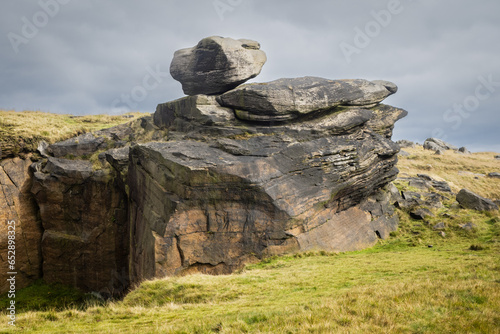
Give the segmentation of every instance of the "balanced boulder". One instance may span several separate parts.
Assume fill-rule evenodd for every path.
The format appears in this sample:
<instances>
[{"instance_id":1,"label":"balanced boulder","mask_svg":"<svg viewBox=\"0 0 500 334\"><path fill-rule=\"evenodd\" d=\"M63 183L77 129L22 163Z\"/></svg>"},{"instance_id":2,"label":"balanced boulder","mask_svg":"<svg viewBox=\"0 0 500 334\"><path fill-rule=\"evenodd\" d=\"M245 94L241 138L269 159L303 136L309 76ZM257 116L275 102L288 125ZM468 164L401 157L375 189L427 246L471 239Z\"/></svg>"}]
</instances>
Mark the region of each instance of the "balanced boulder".
<instances>
[{"instance_id":1,"label":"balanced boulder","mask_svg":"<svg viewBox=\"0 0 500 334\"><path fill-rule=\"evenodd\" d=\"M316 77L303 77L301 78L285 78L265 83L250 84L237 88L219 96L217 100L222 106L235 109L237 117L243 120L256 121L276 122L293 120L301 116L315 112L328 110L341 106L349 107L354 106L373 107L397 90L396 85L386 81L372 82L360 79L346 80L332 80Z\"/></svg>"},{"instance_id":2,"label":"balanced boulder","mask_svg":"<svg viewBox=\"0 0 500 334\"><path fill-rule=\"evenodd\" d=\"M255 41L243 39L237 40L215 36L202 39L195 47L183 49L176 51L170 67L170 72L173 78L181 83L184 93L188 95L206 94L207 95L220 94L235 88L248 80L257 76L260 72L267 59L265 53L260 50L260 44Z\"/></svg>"}]
</instances>

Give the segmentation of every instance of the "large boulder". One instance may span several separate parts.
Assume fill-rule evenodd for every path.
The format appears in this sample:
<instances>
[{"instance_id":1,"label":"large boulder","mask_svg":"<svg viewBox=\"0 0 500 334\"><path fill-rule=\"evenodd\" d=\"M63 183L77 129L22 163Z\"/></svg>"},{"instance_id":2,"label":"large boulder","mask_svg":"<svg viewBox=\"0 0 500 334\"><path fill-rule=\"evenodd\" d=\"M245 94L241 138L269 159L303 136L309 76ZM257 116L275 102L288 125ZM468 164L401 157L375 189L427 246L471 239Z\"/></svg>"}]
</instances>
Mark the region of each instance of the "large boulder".
<instances>
[{"instance_id":1,"label":"large boulder","mask_svg":"<svg viewBox=\"0 0 500 334\"><path fill-rule=\"evenodd\" d=\"M260 72L267 59L265 53L261 50L259 42L243 39L237 40L215 36L203 39L194 47L176 51L170 67L170 72L173 78L181 83L184 93L188 95L204 94L209 95L223 93L234 88L252 78L256 77Z\"/></svg>"},{"instance_id":2,"label":"large boulder","mask_svg":"<svg viewBox=\"0 0 500 334\"><path fill-rule=\"evenodd\" d=\"M132 147L129 171L131 226L137 238L131 251L132 276L141 279L197 271L208 273L229 273L248 260L270 255L317 249L332 251L358 250L373 245L381 235L387 236L397 225L397 219L388 208L389 198L380 200L377 211L359 206L381 187L395 179L397 172L395 168L397 146L381 136L357 132L357 136L344 135L304 141L284 141L279 134L245 138L220 140L213 144L190 140L145 144Z\"/></svg>"},{"instance_id":3,"label":"large boulder","mask_svg":"<svg viewBox=\"0 0 500 334\"><path fill-rule=\"evenodd\" d=\"M380 190L396 177L397 145L390 140L394 123L406 115L406 111L386 105L333 107L320 113L313 113L300 121L271 124L243 121L235 117L234 109L221 106L213 96L198 95L160 104L154 116L155 124L169 132L169 141L141 144L131 148L127 183L130 190L130 227L136 239L131 250L131 276L137 280L198 271L206 273L229 273L247 261L269 255L315 249L333 251L362 249L389 235L397 226L398 221L390 204L393 200L390 193Z\"/></svg>"},{"instance_id":4,"label":"large boulder","mask_svg":"<svg viewBox=\"0 0 500 334\"><path fill-rule=\"evenodd\" d=\"M391 140L394 123L407 114L405 110L381 104L383 99L397 91L397 86L387 81L331 80L311 77L279 80L269 83L235 87L259 72L266 58L256 42L212 37L202 41L194 48L178 51L172 63L172 74L179 77L187 94L197 94L158 105L154 117L147 117L127 125L85 135L41 149L43 157L28 169L28 162L22 163L23 177L17 177L13 166L1 165L0 178L4 199L0 198L0 205L10 213L3 219L10 219L19 207L33 208L28 214L33 220L17 218L32 234L23 236L31 253L19 264L32 280L42 275L45 282L69 284L86 291L97 291L107 295L120 295L131 285L144 279L196 272L213 273L229 273L248 262L272 255L311 250L342 251L358 250L374 245L379 238L386 239L398 226L398 217L392 205L396 201L409 208L425 200L404 192L405 203L395 188L385 187L397 177L396 163L399 146ZM27 194L17 205L12 196ZM36 265L27 268L31 260Z\"/></svg>"},{"instance_id":5,"label":"large boulder","mask_svg":"<svg viewBox=\"0 0 500 334\"><path fill-rule=\"evenodd\" d=\"M462 207L469 209L481 211L495 211L500 208L492 201L488 199L482 197L466 189L462 189L456 196L457 200Z\"/></svg>"},{"instance_id":6,"label":"large boulder","mask_svg":"<svg viewBox=\"0 0 500 334\"><path fill-rule=\"evenodd\" d=\"M272 122L289 121L313 113L332 109L341 106L347 107L356 106L373 107L392 94L393 89L388 83L384 84L359 79L353 80L332 80L315 77L286 78L264 83L248 84L225 93L218 97L218 101L222 106L235 109L237 117L243 120Z\"/></svg>"}]
</instances>

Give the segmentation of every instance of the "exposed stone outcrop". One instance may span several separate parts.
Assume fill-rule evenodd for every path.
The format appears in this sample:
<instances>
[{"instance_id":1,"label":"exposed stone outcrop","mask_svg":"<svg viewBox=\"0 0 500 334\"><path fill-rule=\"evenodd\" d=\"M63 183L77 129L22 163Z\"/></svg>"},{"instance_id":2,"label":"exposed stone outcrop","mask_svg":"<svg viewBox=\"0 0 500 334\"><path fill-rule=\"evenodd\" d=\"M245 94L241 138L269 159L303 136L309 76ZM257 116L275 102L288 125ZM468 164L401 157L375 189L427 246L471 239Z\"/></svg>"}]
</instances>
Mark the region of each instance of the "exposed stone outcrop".
<instances>
[{"instance_id":1,"label":"exposed stone outcrop","mask_svg":"<svg viewBox=\"0 0 500 334\"><path fill-rule=\"evenodd\" d=\"M281 79L266 83L260 83L244 85L221 95L217 101L223 106L233 108L236 112L237 117L243 120L271 122L289 121L311 113L325 111L341 106L356 106L373 107L393 93L381 84L363 80L331 80L314 77L302 77L304 78Z\"/></svg>"},{"instance_id":2,"label":"exposed stone outcrop","mask_svg":"<svg viewBox=\"0 0 500 334\"><path fill-rule=\"evenodd\" d=\"M107 295L118 294L124 290L128 283L128 263L129 233L127 219L127 208L125 190L119 182L120 178L114 178L111 171L105 169L94 171L91 162L79 160L69 160L57 158L49 158L45 166L35 165L34 179L31 191L38 204L44 232L40 242L43 256L43 277L46 282L52 283L56 282L70 284L86 291L98 291Z\"/></svg>"},{"instance_id":3,"label":"exposed stone outcrop","mask_svg":"<svg viewBox=\"0 0 500 334\"><path fill-rule=\"evenodd\" d=\"M413 198L409 192L402 195L389 183L397 177L396 163L399 146L391 140L394 123L407 114L404 110L379 103L398 89L395 84L386 81L336 80L309 77L236 87L259 72L266 58L256 42L208 38L199 43L196 48L177 52L172 65L173 75L181 74L187 77L181 80L188 95L200 92L214 95L194 95L158 105L155 115L130 124L88 134L43 148L46 157L31 166L23 192L31 191L35 200L32 226L39 226L33 245L38 251L38 273L48 282L60 282L109 295L122 293L132 283L148 278L195 272L228 273L248 262L270 255L310 250L347 251L369 247L395 230L399 221L391 203L435 203L435 195ZM424 180L424 186L437 187L437 181Z\"/></svg>"},{"instance_id":4,"label":"exposed stone outcrop","mask_svg":"<svg viewBox=\"0 0 500 334\"><path fill-rule=\"evenodd\" d=\"M170 67L170 72L173 78L181 82L183 90L186 95L207 94L207 95L220 94L234 88L252 78L256 77L260 72L267 59L265 53L261 50L259 42L243 39L238 40L214 36L203 39L194 47L176 51Z\"/></svg>"},{"instance_id":5,"label":"exposed stone outcrop","mask_svg":"<svg viewBox=\"0 0 500 334\"><path fill-rule=\"evenodd\" d=\"M5 276L9 272L17 272L16 279L16 290L25 287L42 276L41 256L41 246L42 230L40 221L38 217L37 206L30 193L32 180L29 168L32 162L29 158L24 159L18 158L3 159L0 164L0 269ZM8 254L8 242L9 230L15 232L15 254ZM6 292L8 288L8 283L5 279L0 282L0 293ZM14 271L10 268L8 259L9 255L15 255ZM8 227L14 226L15 230ZM13 224L7 223L13 221Z\"/></svg>"}]
</instances>

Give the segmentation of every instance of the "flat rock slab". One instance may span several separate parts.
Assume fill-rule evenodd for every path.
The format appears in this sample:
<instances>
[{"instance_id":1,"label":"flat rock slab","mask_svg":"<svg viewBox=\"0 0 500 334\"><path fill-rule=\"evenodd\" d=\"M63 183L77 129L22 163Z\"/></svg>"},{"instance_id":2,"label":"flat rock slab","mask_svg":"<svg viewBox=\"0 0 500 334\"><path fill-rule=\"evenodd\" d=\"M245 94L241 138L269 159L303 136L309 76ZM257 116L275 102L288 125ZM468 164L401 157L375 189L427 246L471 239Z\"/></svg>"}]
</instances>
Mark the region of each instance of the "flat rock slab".
<instances>
[{"instance_id":1,"label":"flat rock slab","mask_svg":"<svg viewBox=\"0 0 500 334\"><path fill-rule=\"evenodd\" d=\"M313 112L326 110L341 106L361 106L372 107L379 103L395 91L394 87L386 84L391 90L382 84L360 79L346 80L332 80L316 77L303 77L301 78L285 78L266 83L251 84L240 87L221 95L217 100L223 106L235 109L238 118L251 121L288 121Z\"/></svg>"},{"instance_id":2,"label":"flat rock slab","mask_svg":"<svg viewBox=\"0 0 500 334\"><path fill-rule=\"evenodd\" d=\"M456 198L460 205L465 208L480 211L495 211L500 208L492 201L488 199L482 197L476 194L471 191L466 189L462 189L457 195Z\"/></svg>"},{"instance_id":3,"label":"flat rock slab","mask_svg":"<svg viewBox=\"0 0 500 334\"><path fill-rule=\"evenodd\" d=\"M202 39L195 47L183 49L176 51L170 67L170 72L173 78L181 83L183 90L186 95L206 94L207 95L220 94L228 91L252 78L256 77L260 72L267 59L265 53L261 50L259 42L243 39L237 40L215 36Z\"/></svg>"}]
</instances>

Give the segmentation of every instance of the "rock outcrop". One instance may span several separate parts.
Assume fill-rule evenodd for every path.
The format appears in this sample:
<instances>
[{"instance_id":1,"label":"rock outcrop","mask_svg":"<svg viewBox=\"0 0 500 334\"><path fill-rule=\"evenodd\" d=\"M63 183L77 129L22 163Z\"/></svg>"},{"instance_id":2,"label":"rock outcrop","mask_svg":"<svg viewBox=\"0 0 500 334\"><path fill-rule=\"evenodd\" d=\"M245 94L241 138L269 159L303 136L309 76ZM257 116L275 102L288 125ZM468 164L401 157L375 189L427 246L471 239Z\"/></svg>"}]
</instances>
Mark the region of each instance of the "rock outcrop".
<instances>
[{"instance_id":1,"label":"rock outcrop","mask_svg":"<svg viewBox=\"0 0 500 334\"><path fill-rule=\"evenodd\" d=\"M181 82L183 90L186 95L207 94L205 95L220 94L234 88L252 78L256 77L260 72L267 59L265 54L260 48L260 44L255 41L243 39L237 40L214 36L203 39L194 47L176 51L170 67L170 72L173 78Z\"/></svg>"},{"instance_id":2,"label":"rock outcrop","mask_svg":"<svg viewBox=\"0 0 500 334\"><path fill-rule=\"evenodd\" d=\"M394 84L385 83L391 90L387 89L384 85L364 80L331 80L314 77L302 77L304 78L281 79L266 83L251 84L239 87L218 97L218 101L222 106L234 109L238 118L243 120L272 122L289 121L313 113L330 110L336 107L345 106L362 106L366 108L373 107L397 90Z\"/></svg>"},{"instance_id":3,"label":"rock outcrop","mask_svg":"<svg viewBox=\"0 0 500 334\"><path fill-rule=\"evenodd\" d=\"M312 77L278 80L266 84L238 85L259 72L265 59L256 42L209 38L200 42L196 48L177 52L172 63L174 75L192 72L183 83L188 94L204 93L209 95L194 95L158 105L155 114L128 125L89 134L44 148L45 157L31 166L31 172L25 179L24 192L31 191L34 211L30 226L39 228L32 245L38 250L37 274L49 282L59 282L108 295L122 294L130 284L149 278L196 272L217 274L231 272L246 263L271 255L311 250L342 251L357 250L371 246L397 228L398 222L392 203L403 202L402 195L389 183L397 177L396 163L399 146L391 141L394 123L406 115L406 111L379 103L398 89L388 81L332 80Z\"/></svg>"},{"instance_id":4,"label":"rock outcrop","mask_svg":"<svg viewBox=\"0 0 500 334\"><path fill-rule=\"evenodd\" d=\"M43 237L41 241L41 249L43 256L43 279L49 283L69 283L85 291L98 291L105 295L119 294L125 290L128 277L129 230L127 220L127 197L119 178L114 177L109 170L94 170L90 161L49 158L45 166L35 165L32 192L39 207L43 230Z\"/></svg>"},{"instance_id":5,"label":"rock outcrop","mask_svg":"<svg viewBox=\"0 0 500 334\"><path fill-rule=\"evenodd\" d=\"M24 160L18 157L6 159L0 162L0 233L0 269L5 275L9 272L17 272L15 284L17 289L24 287L42 277L42 260L41 243L43 230L38 215L38 209L35 201L31 195L32 175L29 168L32 163L28 155ZM15 254L8 253L8 236L13 234L7 231L15 231ZM8 283L5 279L0 282L0 293L6 292L8 288ZM10 254L15 256L14 270L10 269L8 258Z\"/></svg>"}]
</instances>

